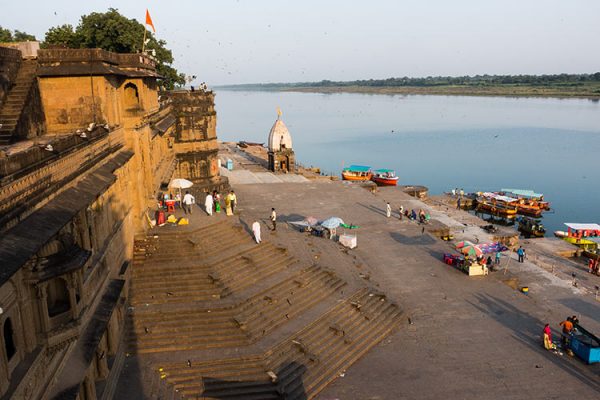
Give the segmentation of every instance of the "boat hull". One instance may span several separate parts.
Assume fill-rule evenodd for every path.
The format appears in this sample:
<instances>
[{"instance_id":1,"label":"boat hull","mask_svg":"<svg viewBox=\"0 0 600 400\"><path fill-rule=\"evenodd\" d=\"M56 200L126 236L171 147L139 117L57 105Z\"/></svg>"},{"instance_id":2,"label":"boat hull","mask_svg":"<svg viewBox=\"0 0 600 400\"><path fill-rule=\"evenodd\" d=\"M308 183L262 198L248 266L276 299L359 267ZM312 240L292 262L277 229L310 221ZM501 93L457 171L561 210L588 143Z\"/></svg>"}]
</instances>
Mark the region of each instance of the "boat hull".
<instances>
[{"instance_id":1,"label":"boat hull","mask_svg":"<svg viewBox=\"0 0 600 400\"><path fill-rule=\"evenodd\" d=\"M389 178L385 178L373 176L371 179L374 182L379 186L397 186L398 178L398 177Z\"/></svg>"},{"instance_id":2,"label":"boat hull","mask_svg":"<svg viewBox=\"0 0 600 400\"><path fill-rule=\"evenodd\" d=\"M523 215L534 217L540 217L542 214L543 210L539 208L525 207L521 206L517 206L517 213Z\"/></svg>"},{"instance_id":3,"label":"boat hull","mask_svg":"<svg viewBox=\"0 0 600 400\"><path fill-rule=\"evenodd\" d=\"M353 175L353 174L342 173L342 176L343 180L352 181L367 181L371 180L372 176L372 174L369 174L362 176Z\"/></svg>"},{"instance_id":4,"label":"boat hull","mask_svg":"<svg viewBox=\"0 0 600 400\"><path fill-rule=\"evenodd\" d=\"M478 211L487 213L493 215L500 216L508 218L513 218L517 215L517 210L512 208L505 208L486 203L480 203L476 206Z\"/></svg>"},{"instance_id":5,"label":"boat hull","mask_svg":"<svg viewBox=\"0 0 600 400\"><path fill-rule=\"evenodd\" d=\"M562 237L562 239L583 249L591 250L595 250L598 246L596 242L585 239L586 238L581 238L581 239L569 236L565 237Z\"/></svg>"}]
</instances>

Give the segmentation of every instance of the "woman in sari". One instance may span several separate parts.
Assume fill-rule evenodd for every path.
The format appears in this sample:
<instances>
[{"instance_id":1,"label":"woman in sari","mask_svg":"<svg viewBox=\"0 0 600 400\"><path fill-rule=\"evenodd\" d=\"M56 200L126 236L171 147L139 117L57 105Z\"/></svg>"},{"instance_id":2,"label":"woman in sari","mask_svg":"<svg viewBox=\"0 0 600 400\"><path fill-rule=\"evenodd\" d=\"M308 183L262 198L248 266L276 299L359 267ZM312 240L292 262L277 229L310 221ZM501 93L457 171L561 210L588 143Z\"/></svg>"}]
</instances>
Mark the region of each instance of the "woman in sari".
<instances>
[{"instance_id":1,"label":"woman in sari","mask_svg":"<svg viewBox=\"0 0 600 400\"><path fill-rule=\"evenodd\" d=\"M231 201L231 197L229 193L225 198L226 214L228 216L234 215L233 214Z\"/></svg>"},{"instance_id":2,"label":"woman in sari","mask_svg":"<svg viewBox=\"0 0 600 400\"><path fill-rule=\"evenodd\" d=\"M556 348L552 340L552 333L549 324L545 324L545 326L543 332L543 338L544 348L547 350L555 350Z\"/></svg>"}]
</instances>

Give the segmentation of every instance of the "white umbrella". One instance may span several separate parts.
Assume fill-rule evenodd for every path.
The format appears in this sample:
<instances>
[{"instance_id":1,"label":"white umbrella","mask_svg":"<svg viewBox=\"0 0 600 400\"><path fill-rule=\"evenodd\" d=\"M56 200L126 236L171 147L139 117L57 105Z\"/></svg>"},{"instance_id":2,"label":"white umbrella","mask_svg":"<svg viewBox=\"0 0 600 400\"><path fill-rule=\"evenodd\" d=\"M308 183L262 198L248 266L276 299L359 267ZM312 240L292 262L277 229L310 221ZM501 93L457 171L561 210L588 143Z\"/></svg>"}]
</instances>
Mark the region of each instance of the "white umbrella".
<instances>
[{"instance_id":1,"label":"white umbrella","mask_svg":"<svg viewBox=\"0 0 600 400\"><path fill-rule=\"evenodd\" d=\"M192 182L182 178L178 178L170 181L169 186L169 187L174 188L181 189L185 189L189 188L193 186Z\"/></svg>"},{"instance_id":2,"label":"white umbrella","mask_svg":"<svg viewBox=\"0 0 600 400\"><path fill-rule=\"evenodd\" d=\"M189 188L193 186L193 182L190 181L182 178L175 178L177 179L172 179L169 184L169 187L179 189L180 197L182 202L183 198L181 193L181 189L185 189ZM184 207L181 204L180 207Z\"/></svg>"}]
</instances>

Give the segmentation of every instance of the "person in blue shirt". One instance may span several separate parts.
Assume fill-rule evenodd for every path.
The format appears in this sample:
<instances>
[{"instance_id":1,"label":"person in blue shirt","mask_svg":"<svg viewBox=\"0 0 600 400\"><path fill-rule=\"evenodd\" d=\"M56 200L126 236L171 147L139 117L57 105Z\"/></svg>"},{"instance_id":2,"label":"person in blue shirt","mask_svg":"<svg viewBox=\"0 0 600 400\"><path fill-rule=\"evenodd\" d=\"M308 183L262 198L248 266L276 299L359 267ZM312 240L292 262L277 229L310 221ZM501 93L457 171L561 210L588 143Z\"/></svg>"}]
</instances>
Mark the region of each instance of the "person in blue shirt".
<instances>
[{"instance_id":1,"label":"person in blue shirt","mask_svg":"<svg viewBox=\"0 0 600 400\"><path fill-rule=\"evenodd\" d=\"M524 262L525 250L524 250L521 245L517 251L518 258L518 262L522 263Z\"/></svg>"}]
</instances>

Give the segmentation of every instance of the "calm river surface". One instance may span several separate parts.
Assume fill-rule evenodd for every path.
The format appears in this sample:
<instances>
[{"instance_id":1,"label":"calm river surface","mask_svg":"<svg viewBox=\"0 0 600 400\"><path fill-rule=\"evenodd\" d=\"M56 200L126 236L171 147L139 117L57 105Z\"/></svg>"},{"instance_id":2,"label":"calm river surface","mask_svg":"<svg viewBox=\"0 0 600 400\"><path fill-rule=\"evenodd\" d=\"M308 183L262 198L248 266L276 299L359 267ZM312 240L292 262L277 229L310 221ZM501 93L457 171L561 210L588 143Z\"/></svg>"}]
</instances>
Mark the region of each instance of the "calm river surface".
<instances>
[{"instance_id":1,"label":"calm river surface","mask_svg":"<svg viewBox=\"0 0 600 400\"><path fill-rule=\"evenodd\" d=\"M563 228L562 222L600 222L600 103L587 100L526 98L438 96L404 96L349 94L324 94L281 92L254 92L217 90L218 136L221 141L239 141L266 142L279 105L283 112L283 119L291 133L297 159L301 164L319 166L325 172L339 174L343 165L356 164L395 169L400 178L400 184L421 184L429 187L431 194L438 194L455 187L464 188L465 192L495 190L505 187L531 189L545 194L554 210L543 217L548 232Z\"/></svg>"}]
</instances>

